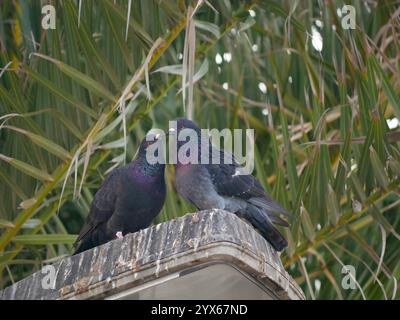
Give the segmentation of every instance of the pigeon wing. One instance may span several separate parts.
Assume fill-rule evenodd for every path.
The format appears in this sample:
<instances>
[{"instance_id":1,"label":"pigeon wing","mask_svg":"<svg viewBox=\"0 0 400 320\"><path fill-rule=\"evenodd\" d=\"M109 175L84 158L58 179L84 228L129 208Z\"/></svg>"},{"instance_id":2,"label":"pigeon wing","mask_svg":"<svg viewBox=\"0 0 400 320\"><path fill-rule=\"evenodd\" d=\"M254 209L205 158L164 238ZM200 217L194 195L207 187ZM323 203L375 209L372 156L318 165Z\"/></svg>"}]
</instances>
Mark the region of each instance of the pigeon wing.
<instances>
[{"instance_id":1,"label":"pigeon wing","mask_svg":"<svg viewBox=\"0 0 400 320\"><path fill-rule=\"evenodd\" d=\"M237 173L240 166L234 158L233 155L222 150L219 150L220 158L220 164L214 164L206 165L218 193L223 196L240 198L247 201L272 213L275 212L290 216L290 213L270 197L266 192L258 180L252 175L242 175ZM224 157L232 157L232 164L226 164L222 161ZM282 220L281 223L285 223Z\"/></svg>"},{"instance_id":2,"label":"pigeon wing","mask_svg":"<svg viewBox=\"0 0 400 320\"><path fill-rule=\"evenodd\" d=\"M232 154L226 151L216 149L215 147L210 147L210 164L205 166L208 170L218 193L225 196L242 198L246 200L252 197L262 197L265 195L265 191L259 182L251 175L239 175L238 170L240 166L235 159ZM216 157L219 157L219 164L213 164ZM226 159L229 159L231 163L227 163Z\"/></svg>"},{"instance_id":3,"label":"pigeon wing","mask_svg":"<svg viewBox=\"0 0 400 320\"><path fill-rule=\"evenodd\" d=\"M116 203L119 183L122 168L118 168L113 170L104 181L98 191L97 191L93 200L89 214L87 217L85 224L80 233L74 245L75 247L88 235L94 231L97 227L110 219L114 212Z\"/></svg>"}]
</instances>

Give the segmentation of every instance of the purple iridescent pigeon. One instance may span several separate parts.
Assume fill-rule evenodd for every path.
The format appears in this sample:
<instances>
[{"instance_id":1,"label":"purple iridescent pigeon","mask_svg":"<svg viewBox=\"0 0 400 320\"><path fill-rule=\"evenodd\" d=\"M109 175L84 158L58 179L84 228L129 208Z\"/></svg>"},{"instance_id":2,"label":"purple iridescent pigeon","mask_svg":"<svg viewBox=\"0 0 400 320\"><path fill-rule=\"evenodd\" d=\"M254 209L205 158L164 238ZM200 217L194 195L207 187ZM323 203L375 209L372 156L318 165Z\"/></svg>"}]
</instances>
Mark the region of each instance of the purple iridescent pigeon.
<instances>
[{"instance_id":1,"label":"purple iridescent pigeon","mask_svg":"<svg viewBox=\"0 0 400 320\"><path fill-rule=\"evenodd\" d=\"M147 148L157 140L152 137L153 141L149 141L143 140L140 145L137 157L130 163L123 167L112 170L95 195L91 207L89 214L83 227L75 243L75 254L105 243L116 238L121 238L128 233L132 233L144 228L148 227L160 211L164 203L166 194L166 190L164 178L164 169L165 165L157 163L151 164L147 161L146 154Z\"/></svg>"},{"instance_id":2,"label":"purple iridescent pigeon","mask_svg":"<svg viewBox=\"0 0 400 320\"><path fill-rule=\"evenodd\" d=\"M241 167L235 160L232 154L222 150L217 149L210 143L205 146L200 142L205 140L201 136L201 131L195 123L187 119L182 118L177 120L177 133L170 129L170 134L174 133L179 136L180 131L187 128L193 130L197 133L198 141L198 161L200 162L202 154L206 154L204 148L209 148L209 164L195 164L191 163L185 164L181 163L178 155L178 160L175 166L175 185L177 190L180 195L201 210L217 208L226 210L236 214L251 223L272 246L278 251L282 251L287 245L287 241L273 225L273 223L287 227L289 226L287 222L279 217L279 214L290 215L287 211L267 194L257 179L253 176L248 174L242 175L237 174L237 169ZM220 158L220 164L212 164L212 149ZM189 138L184 141L177 140L177 144L178 150L189 141ZM224 162L225 156L231 157L231 164Z\"/></svg>"}]
</instances>

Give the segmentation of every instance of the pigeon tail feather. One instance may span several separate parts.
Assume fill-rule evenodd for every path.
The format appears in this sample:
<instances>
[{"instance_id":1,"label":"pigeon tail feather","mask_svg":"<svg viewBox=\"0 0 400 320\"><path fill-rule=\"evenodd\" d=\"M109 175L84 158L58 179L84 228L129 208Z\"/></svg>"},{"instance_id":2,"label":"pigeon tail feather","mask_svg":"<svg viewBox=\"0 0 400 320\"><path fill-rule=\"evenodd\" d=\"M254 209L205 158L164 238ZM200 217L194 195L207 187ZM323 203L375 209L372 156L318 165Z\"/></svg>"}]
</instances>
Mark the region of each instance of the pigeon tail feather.
<instances>
[{"instance_id":1,"label":"pigeon tail feather","mask_svg":"<svg viewBox=\"0 0 400 320\"><path fill-rule=\"evenodd\" d=\"M267 215L258 208L253 206L249 205L247 209L245 217L252 225L258 229L263 237L272 245L275 250L280 251L287 247L288 244L287 241L275 227L273 226L271 221Z\"/></svg>"}]
</instances>

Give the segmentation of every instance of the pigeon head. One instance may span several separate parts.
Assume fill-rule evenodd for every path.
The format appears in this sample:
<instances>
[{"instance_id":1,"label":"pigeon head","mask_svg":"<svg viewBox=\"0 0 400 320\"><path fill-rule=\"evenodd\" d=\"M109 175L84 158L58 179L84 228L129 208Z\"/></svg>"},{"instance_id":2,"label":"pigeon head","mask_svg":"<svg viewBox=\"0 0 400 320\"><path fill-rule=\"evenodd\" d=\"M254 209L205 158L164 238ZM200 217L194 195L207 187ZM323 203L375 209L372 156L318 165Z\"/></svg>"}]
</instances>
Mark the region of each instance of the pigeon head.
<instances>
[{"instance_id":1,"label":"pigeon head","mask_svg":"<svg viewBox=\"0 0 400 320\"><path fill-rule=\"evenodd\" d=\"M191 129L195 131L200 134L200 128L192 121L188 119L184 118L180 118L176 120L177 124L177 128L178 132L184 129Z\"/></svg>"},{"instance_id":2,"label":"pigeon head","mask_svg":"<svg viewBox=\"0 0 400 320\"><path fill-rule=\"evenodd\" d=\"M169 133L172 139L176 139L177 155L178 156L177 160L179 165L191 163L199 163L202 153L202 146L208 146L209 138L207 134L202 134L202 129L199 128L196 123L188 119L184 118L179 118L175 120L176 122L176 127L169 128ZM183 156L184 159L179 157Z\"/></svg>"},{"instance_id":3,"label":"pigeon head","mask_svg":"<svg viewBox=\"0 0 400 320\"><path fill-rule=\"evenodd\" d=\"M141 141L139 148L139 155L146 155L146 153L149 147L156 143L162 138L162 134L160 133L155 134L153 133L148 133L145 138Z\"/></svg>"},{"instance_id":4,"label":"pigeon head","mask_svg":"<svg viewBox=\"0 0 400 320\"><path fill-rule=\"evenodd\" d=\"M150 133L141 141L137 155L134 162L138 164L138 166L151 175L163 172L165 165L165 160L159 154L162 150L163 143L165 146L165 139L166 135L162 133Z\"/></svg>"},{"instance_id":5,"label":"pigeon head","mask_svg":"<svg viewBox=\"0 0 400 320\"><path fill-rule=\"evenodd\" d=\"M175 136L177 139L177 145L178 149L189 141L189 137L188 134L192 136L193 136L193 133L199 140L197 141L200 141L201 135L201 129L192 121L185 118L179 118L176 120L176 130L175 128L171 128L169 129L169 133L171 136ZM186 139L183 139L182 135L179 134L183 131L183 135L186 136Z\"/></svg>"}]
</instances>

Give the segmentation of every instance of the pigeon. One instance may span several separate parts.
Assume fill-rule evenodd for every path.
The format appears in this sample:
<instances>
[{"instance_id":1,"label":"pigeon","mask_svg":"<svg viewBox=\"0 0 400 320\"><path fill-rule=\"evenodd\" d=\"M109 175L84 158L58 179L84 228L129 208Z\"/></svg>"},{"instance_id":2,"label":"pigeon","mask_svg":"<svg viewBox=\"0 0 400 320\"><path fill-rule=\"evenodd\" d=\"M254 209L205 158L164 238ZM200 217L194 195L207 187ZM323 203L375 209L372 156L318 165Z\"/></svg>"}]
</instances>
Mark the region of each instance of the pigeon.
<instances>
[{"instance_id":1,"label":"pigeon","mask_svg":"<svg viewBox=\"0 0 400 320\"><path fill-rule=\"evenodd\" d=\"M179 134L184 129L191 129L195 131L198 138L197 164L186 161L179 161L179 155L175 166L175 188L180 195L200 210L213 209L223 209L231 212L250 223L277 251L282 251L287 245L287 241L274 226L273 223L286 227L290 226L287 222L279 217L279 213L290 217L290 213L267 194L258 180L252 174L238 174L239 165L231 153L218 149L210 143L204 144L205 139L209 141L209 136L202 136L200 128L193 122L184 118L179 118L176 128L170 128L169 134L178 136L177 142L178 156L180 148L189 141L179 141ZM208 154L209 160L208 164L201 163L202 154L206 154L206 147L210 148ZM213 151L220 157L220 164L212 163ZM224 162L229 156L231 159L230 163Z\"/></svg>"},{"instance_id":2,"label":"pigeon","mask_svg":"<svg viewBox=\"0 0 400 320\"><path fill-rule=\"evenodd\" d=\"M125 234L136 232L149 226L154 218L157 216L164 204L166 195L166 190L164 178L164 172L165 164L159 163L150 164L147 160L146 154L147 148L160 138L160 134L158 134L142 140L136 158L126 166L113 169L107 177L95 195L88 215L85 223L74 245L76 254L107 242L116 238L122 238Z\"/></svg>"}]
</instances>

